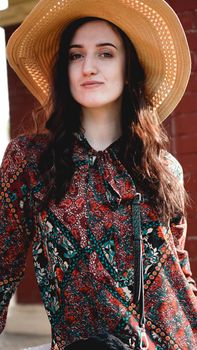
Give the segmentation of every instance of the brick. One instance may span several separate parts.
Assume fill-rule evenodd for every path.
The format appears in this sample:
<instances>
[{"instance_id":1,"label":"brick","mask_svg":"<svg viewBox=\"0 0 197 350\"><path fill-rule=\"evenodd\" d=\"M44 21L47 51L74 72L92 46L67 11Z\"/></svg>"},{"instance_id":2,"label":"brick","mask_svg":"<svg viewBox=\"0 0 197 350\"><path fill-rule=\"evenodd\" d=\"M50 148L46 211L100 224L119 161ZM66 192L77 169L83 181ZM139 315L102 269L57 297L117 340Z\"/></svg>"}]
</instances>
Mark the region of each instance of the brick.
<instances>
[{"instance_id":1,"label":"brick","mask_svg":"<svg viewBox=\"0 0 197 350\"><path fill-rule=\"evenodd\" d=\"M197 232L196 227L197 223L197 196L196 189L194 189L194 192L187 191L188 195L189 195L189 205L187 205L188 220L189 220L190 227L193 227L193 231L196 236ZM185 186L186 190L187 190L187 186Z\"/></svg>"},{"instance_id":2,"label":"brick","mask_svg":"<svg viewBox=\"0 0 197 350\"><path fill-rule=\"evenodd\" d=\"M172 133L172 129L171 131L172 125L172 121L173 117L171 114L171 117L166 119L163 123L163 127L164 127L167 133L167 134L169 138Z\"/></svg>"},{"instance_id":3,"label":"brick","mask_svg":"<svg viewBox=\"0 0 197 350\"><path fill-rule=\"evenodd\" d=\"M194 12L194 23L196 29L197 27L197 8Z\"/></svg>"},{"instance_id":4,"label":"brick","mask_svg":"<svg viewBox=\"0 0 197 350\"><path fill-rule=\"evenodd\" d=\"M181 135L177 138L176 139L176 148L177 154L178 154L197 153L197 135L196 133L189 135ZM173 137L172 138L173 140Z\"/></svg>"},{"instance_id":5,"label":"brick","mask_svg":"<svg viewBox=\"0 0 197 350\"><path fill-rule=\"evenodd\" d=\"M183 26L183 27L187 34L188 29L189 30L194 29L196 28L195 17L195 12L193 11L186 11L181 13L179 12L178 16Z\"/></svg>"},{"instance_id":6,"label":"brick","mask_svg":"<svg viewBox=\"0 0 197 350\"><path fill-rule=\"evenodd\" d=\"M187 37L190 49L191 50L195 50L196 52L197 48L197 32L196 30L192 30L194 31L187 32Z\"/></svg>"},{"instance_id":7,"label":"brick","mask_svg":"<svg viewBox=\"0 0 197 350\"><path fill-rule=\"evenodd\" d=\"M197 172L197 164L195 164L196 162L196 155L195 153L193 154L179 154L177 157L177 158L180 162L184 168L187 167L188 171L192 171ZM195 168L192 168L193 167Z\"/></svg>"},{"instance_id":8,"label":"brick","mask_svg":"<svg viewBox=\"0 0 197 350\"><path fill-rule=\"evenodd\" d=\"M175 110L175 113L178 114L188 113L192 113L197 111L197 93L186 93L181 100L177 106Z\"/></svg>"},{"instance_id":9,"label":"brick","mask_svg":"<svg viewBox=\"0 0 197 350\"><path fill-rule=\"evenodd\" d=\"M197 262L194 260L195 261L191 260L190 263L192 274L193 278L197 285Z\"/></svg>"},{"instance_id":10,"label":"brick","mask_svg":"<svg viewBox=\"0 0 197 350\"><path fill-rule=\"evenodd\" d=\"M197 229L196 231L197 223L197 204L196 206L197 200L197 196L195 197L196 201L194 201L194 199L190 197L190 204L188 208L187 209L188 216L188 220L190 227L190 228L193 232L193 235L197 235ZM190 196L190 193L189 194Z\"/></svg>"},{"instance_id":11,"label":"brick","mask_svg":"<svg viewBox=\"0 0 197 350\"><path fill-rule=\"evenodd\" d=\"M192 189L192 184L196 185L195 186L193 189L193 191L187 191L187 192L189 195L189 202L190 200L188 207L188 214L192 223L193 226L193 224L197 225L197 188L196 183L195 176L192 175L190 178L189 184L188 182L185 187L187 186L188 188ZM197 235L197 231L196 229L196 233Z\"/></svg>"},{"instance_id":12,"label":"brick","mask_svg":"<svg viewBox=\"0 0 197 350\"><path fill-rule=\"evenodd\" d=\"M197 263L197 256L193 256L190 258L190 262L194 262L194 264Z\"/></svg>"},{"instance_id":13,"label":"brick","mask_svg":"<svg viewBox=\"0 0 197 350\"><path fill-rule=\"evenodd\" d=\"M175 12L179 13L185 11L193 10L197 9L197 4L196 0L167 0L167 1L172 8L173 8Z\"/></svg>"},{"instance_id":14,"label":"brick","mask_svg":"<svg viewBox=\"0 0 197 350\"><path fill-rule=\"evenodd\" d=\"M193 232L193 235L197 235L197 229L196 231L197 223L197 207L196 205L197 201L196 202L191 198L191 195L190 198L190 202L189 206L187 206L188 221L190 226L190 228ZM196 195L196 201L197 199L197 197Z\"/></svg>"},{"instance_id":15,"label":"brick","mask_svg":"<svg viewBox=\"0 0 197 350\"><path fill-rule=\"evenodd\" d=\"M197 286L197 261L192 259L190 260L190 264L192 275L192 277L196 284Z\"/></svg>"},{"instance_id":16,"label":"brick","mask_svg":"<svg viewBox=\"0 0 197 350\"><path fill-rule=\"evenodd\" d=\"M190 79L188 85L187 91L193 93L193 92L197 92L197 73L195 73L193 72L190 77ZM196 55L196 72L197 70L197 53Z\"/></svg>"},{"instance_id":17,"label":"brick","mask_svg":"<svg viewBox=\"0 0 197 350\"><path fill-rule=\"evenodd\" d=\"M190 197L191 203L190 203L191 205L192 217L193 221L194 210L197 215L197 173L195 168L195 171L188 173L184 173L184 181L185 187ZM197 158L197 155L196 156Z\"/></svg>"},{"instance_id":18,"label":"brick","mask_svg":"<svg viewBox=\"0 0 197 350\"><path fill-rule=\"evenodd\" d=\"M197 72L197 50L195 51L190 51L191 55L192 67L192 72Z\"/></svg>"},{"instance_id":19,"label":"brick","mask_svg":"<svg viewBox=\"0 0 197 350\"><path fill-rule=\"evenodd\" d=\"M188 207L187 205L188 220L188 224L192 233L191 234L193 233L193 235L197 235L196 224L197 226L197 196L196 194L194 198L190 192L186 192L189 194L189 199L190 201Z\"/></svg>"},{"instance_id":20,"label":"brick","mask_svg":"<svg viewBox=\"0 0 197 350\"><path fill-rule=\"evenodd\" d=\"M184 172L184 182L185 188L188 194L189 194L190 200L191 204L190 202L191 207L189 207L189 212L191 209L192 213L192 218L193 216L193 210L196 210L197 207L197 187L196 176L197 174L191 173L192 172L188 173L185 170ZM196 211L196 215L197 213L197 211Z\"/></svg>"},{"instance_id":21,"label":"brick","mask_svg":"<svg viewBox=\"0 0 197 350\"><path fill-rule=\"evenodd\" d=\"M196 254L196 253L197 237L187 237L186 250L188 250L190 259L195 258Z\"/></svg>"},{"instance_id":22,"label":"brick","mask_svg":"<svg viewBox=\"0 0 197 350\"><path fill-rule=\"evenodd\" d=\"M172 125L172 135L175 136L180 136L180 135L196 133L197 135L197 113L192 113L190 114L185 114L177 115L176 118L173 118Z\"/></svg>"},{"instance_id":23,"label":"brick","mask_svg":"<svg viewBox=\"0 0 197 350\"><path fill-rule=\"evenodd\" d=\"M187 237L196 237L197 233L196 227L195 224L197 225L197 219L195 220L191 219L191 221L188 216L187 221L187 226L188 224L187 233Z\"/></svg>"}]
</instances>

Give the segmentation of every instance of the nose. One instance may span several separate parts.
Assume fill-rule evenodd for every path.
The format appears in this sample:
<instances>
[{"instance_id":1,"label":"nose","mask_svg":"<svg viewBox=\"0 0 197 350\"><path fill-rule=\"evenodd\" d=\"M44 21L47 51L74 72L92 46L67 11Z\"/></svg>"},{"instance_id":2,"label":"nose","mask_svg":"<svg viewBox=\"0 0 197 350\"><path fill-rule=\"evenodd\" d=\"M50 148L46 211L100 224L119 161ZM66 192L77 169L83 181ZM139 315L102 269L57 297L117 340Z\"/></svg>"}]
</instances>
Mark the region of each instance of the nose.
<instances>
[{"instance_id":1,"label":"nose","mask_svg":"<svg viewBox=\"0 0 197 350\"><path fill-rule=\"evenodd\" d=\"M97 71L96 61L94 57L86 56L84 60L83 66L82 70L83 68L83 75L87 76L94 75L98 72Z\"/></svg>"}]
</instances>

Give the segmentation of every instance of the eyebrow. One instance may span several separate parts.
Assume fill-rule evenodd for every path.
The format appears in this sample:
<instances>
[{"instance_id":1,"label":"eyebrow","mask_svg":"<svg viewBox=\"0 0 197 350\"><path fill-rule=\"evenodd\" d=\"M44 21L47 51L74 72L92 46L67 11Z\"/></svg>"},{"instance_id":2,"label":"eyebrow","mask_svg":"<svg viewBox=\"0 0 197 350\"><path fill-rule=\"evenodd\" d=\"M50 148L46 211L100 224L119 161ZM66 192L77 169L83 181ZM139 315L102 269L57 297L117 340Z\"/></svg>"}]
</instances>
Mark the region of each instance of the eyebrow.
<instances>
[{"instance_id":1,"label":"eyebrow","mask_svg":"<svg viewBox=\"0 0 197 350\"><path fill-rule=\"evenodd\" d=\"M109 43L105 42L107 43L102 43L96 44L96 47L100 47L109 46L116 48L114 49L118 49L114 44L110 43ZM77 44L72 44L74 45L70 45L69 48L69 49L76 48L82 48L85 46Z\"/></svg>"}]
</instances>

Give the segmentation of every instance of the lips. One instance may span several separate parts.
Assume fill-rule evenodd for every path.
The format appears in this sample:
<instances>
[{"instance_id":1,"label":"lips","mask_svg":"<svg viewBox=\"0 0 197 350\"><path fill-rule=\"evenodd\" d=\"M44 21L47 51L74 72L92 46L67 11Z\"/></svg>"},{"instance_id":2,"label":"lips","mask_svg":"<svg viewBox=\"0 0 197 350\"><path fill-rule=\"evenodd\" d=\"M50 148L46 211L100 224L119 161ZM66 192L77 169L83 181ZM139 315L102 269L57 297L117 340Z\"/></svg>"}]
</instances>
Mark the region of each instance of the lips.
<instances>
[{"instance_id":1,"label":"lips","mask_svg":"<svg viewBox=\"0 0 197 350\"><path fill-rule=\"evenodd\" d=\"M103 84L103 82L95 81L86 81L82 83L81 86L86 87L91 87L98 86Z\"/></svg>"}]
</instances>

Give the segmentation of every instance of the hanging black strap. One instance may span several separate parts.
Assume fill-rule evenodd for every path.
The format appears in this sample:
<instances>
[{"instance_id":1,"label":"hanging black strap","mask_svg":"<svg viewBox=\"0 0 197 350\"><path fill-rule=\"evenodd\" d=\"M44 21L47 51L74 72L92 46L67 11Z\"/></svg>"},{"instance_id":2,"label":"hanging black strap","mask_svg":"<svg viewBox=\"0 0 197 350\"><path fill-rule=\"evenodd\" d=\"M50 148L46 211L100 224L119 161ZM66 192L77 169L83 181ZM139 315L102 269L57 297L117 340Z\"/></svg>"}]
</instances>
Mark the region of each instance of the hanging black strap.
<instances>
[{"instance_id":1,"label":"hanging black strap","mask_svg":"<svg viewBox=\"0 0 197 350\"><path fill-rule=\"evenodd\" d=\"M132 202L132 215L134 235L134 302L139 308L140 319L139 320L139 328L138 332L139 334L139 349L147 350L149 346L148 340L146 335L145 326L144 302L144 283L143 268L142 245L141 221L140 208L140 204L142 200L142 197L140 193L136 193L134 198Z\"/></svg>"}]
</instances>

